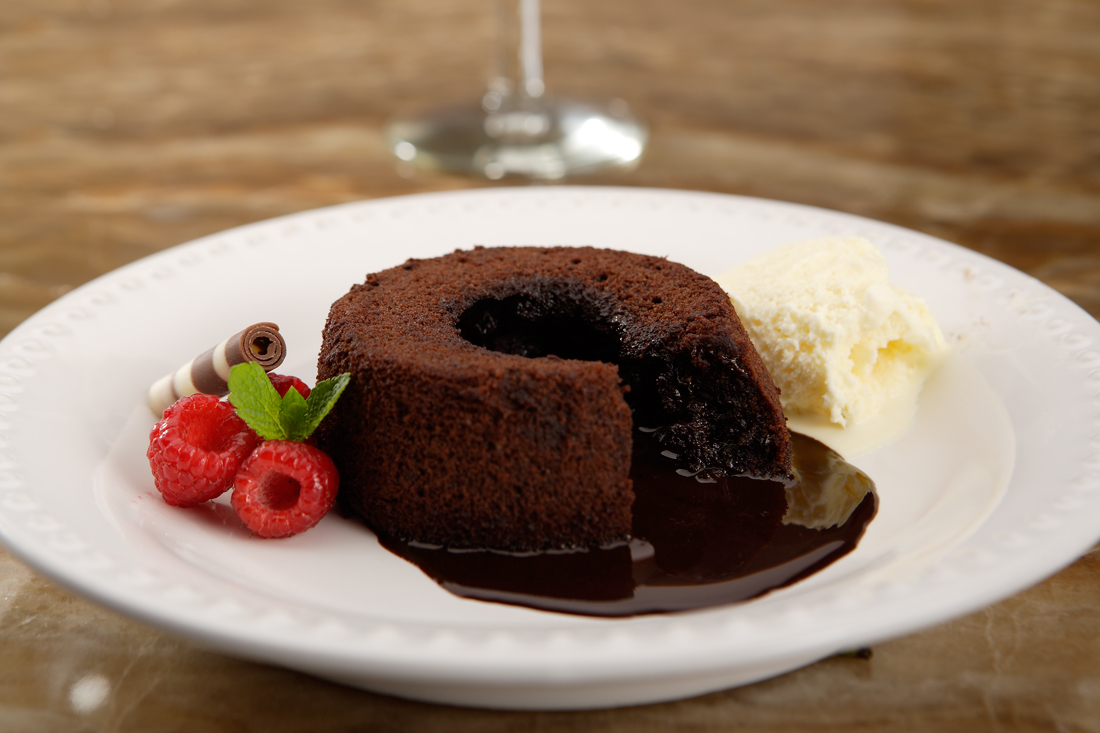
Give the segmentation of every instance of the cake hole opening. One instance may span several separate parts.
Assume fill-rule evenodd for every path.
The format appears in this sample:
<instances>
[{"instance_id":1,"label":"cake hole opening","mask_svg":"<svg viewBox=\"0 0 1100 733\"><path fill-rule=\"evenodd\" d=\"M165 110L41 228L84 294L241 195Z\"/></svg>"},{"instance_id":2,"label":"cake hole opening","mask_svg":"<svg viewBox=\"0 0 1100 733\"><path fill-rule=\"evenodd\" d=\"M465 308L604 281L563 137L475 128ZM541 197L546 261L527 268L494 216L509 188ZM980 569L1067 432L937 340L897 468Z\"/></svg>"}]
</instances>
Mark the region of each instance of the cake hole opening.
<instances>
[{"instance_id":1,"label":"cake hole opening","mask_svg":"<svg viewBox=\"0 0 1100 733\"><path fill-rule=\"evenodd\" d=\"M517 295L499 299L487 299L476 302L461 315L456 324L463 339L475 345L492 351L532 358L557 357L563 359L619 363L620 339L611 325L594 322L576 312L580 309L560 302L542 303L527 295Z\"/></svg>"},{"instance_id":2,"label":"cake hole opening","mask_svg":"<svg viewBox=\"0 0 1100 733\"><path fill-rule=\"evenodd\" d=\"M292 508L298 504L301 491L301 484L294 478L286 474L275 471L268 473L259 489L257 496L260 503L269 509L275 511L284 511Z\"/></svg>"},{"instance_id":3,"label":"cake hole opening","mask_svg":"<svg viewBox=\"0 0 1100 733\"><path fill-rule=\"evenodd\" d=\"M617 365L623 385L623 396L630 408L636 425L662 425L684 420L684 416L671 414L663 405L656 386L667 368L658 360L624 355L621 334L622 323L615 324L599 315L595 304L560 297L560 293L555 297L540 300L529 294L520 294L498 299L484 299L476 302L459 316L456 325L462 338L473 345L497 352L532 358L556 358L586 361L596 361Z\"/></svg>"}]
</instances>

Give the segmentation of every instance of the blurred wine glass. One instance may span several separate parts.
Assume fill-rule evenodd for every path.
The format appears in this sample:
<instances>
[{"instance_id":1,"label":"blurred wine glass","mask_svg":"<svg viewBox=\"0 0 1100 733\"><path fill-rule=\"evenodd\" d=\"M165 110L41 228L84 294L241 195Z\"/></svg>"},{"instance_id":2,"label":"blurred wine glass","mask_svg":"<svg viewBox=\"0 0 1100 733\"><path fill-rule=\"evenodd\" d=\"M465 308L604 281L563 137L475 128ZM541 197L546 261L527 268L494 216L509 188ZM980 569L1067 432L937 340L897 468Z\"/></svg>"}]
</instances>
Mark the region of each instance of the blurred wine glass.
<instances>
[{"instance_id":1,"label":"blurred wine glass","mask_svg":"<svg viewBox=\"0 0 1100 733\"><path fill-rule=\"evenodd\" d=\"M393 119L387 129L388 142L396 157L422 168L439 169L496 179L511 175L540 180L554 180L616 168L632 169L639 160L647 138L647 127L632 115L625 101L617 99L599 105L559 98L547 93L543 79L539 0L497 0L499 39L494 74L483 97L464 105L436 108Z\"/></svg>"}]
</instances>

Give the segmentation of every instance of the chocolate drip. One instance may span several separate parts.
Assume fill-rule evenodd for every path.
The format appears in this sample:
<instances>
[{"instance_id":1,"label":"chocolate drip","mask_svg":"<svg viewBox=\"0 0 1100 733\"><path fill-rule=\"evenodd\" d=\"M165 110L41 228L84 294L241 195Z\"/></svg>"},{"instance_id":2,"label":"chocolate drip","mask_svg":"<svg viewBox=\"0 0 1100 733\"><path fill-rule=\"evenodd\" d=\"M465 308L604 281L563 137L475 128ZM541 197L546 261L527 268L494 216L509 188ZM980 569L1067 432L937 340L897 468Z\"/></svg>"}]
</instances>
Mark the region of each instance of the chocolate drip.
<instances>
[{"instance_id":1,"label":"chocolate drip","mask_svg":"<svg viewBox=\"0 0 1100 733\"><path fill-rule=\"evenodd\" d=\"M676 455L662 449L659 432L636 431L631 475L635 492L632 541L601 549L517 554L486 550L456 551L381 538L384 547L415 564L453 594L465 597L583 615L626 616L695 609L746 600L790 584L815 573L854 549L877 510L877 498L871 480L821 443L801 435L793 435L795 480L786 482L692 473L678 465Z\"/></svg>"}]
</instances>

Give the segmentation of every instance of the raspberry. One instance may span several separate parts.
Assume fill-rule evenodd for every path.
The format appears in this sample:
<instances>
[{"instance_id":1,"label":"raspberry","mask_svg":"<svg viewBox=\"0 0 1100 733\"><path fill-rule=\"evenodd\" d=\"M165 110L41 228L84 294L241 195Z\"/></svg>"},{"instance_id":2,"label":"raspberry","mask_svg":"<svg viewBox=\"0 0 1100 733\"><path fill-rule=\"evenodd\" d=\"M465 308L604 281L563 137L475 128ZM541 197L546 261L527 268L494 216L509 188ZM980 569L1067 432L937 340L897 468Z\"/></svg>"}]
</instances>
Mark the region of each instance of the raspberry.
<instances>
[{"instance_id":1,"label":"raspberry","mask_svg":"<svg viewBox=\"0 0 1100 733\"><path fill-rule=\"evenodd\" d=\"M195 394L181 399L164 411L163 418L151 431L147 453L156 487L168 504L183 507L193 507L218 496L229 488L242 463L259 441L259 437L236 414L230 405L211 395Z\"/></svg>"},{"instance_id":2,"label":"raspberry","mask_svg":"<svg viewBox=\"0 0 1100 733\"><path fill-rule=\"evenodd\" d=\"M317 524L332 507L335 502L339 481L336 467L326 454L310 445L293 441L271 440L263 443L249 456L235 477L231 503L238 516L257 536L271 538L284 537L303 532Z\"/></svg>"},{"instance_id":3,"label":"raspberry","mask_svg":"<svg viewBox=\"0 0 1100 733\"><path fill-rule=\"evenodd\" d=\"M282 398L292 386L297 389L303 398L308 398L310 394L311 390L303 381L296 377L272 373L268 373L268 378Z\"/></svg>"}]
</instances>

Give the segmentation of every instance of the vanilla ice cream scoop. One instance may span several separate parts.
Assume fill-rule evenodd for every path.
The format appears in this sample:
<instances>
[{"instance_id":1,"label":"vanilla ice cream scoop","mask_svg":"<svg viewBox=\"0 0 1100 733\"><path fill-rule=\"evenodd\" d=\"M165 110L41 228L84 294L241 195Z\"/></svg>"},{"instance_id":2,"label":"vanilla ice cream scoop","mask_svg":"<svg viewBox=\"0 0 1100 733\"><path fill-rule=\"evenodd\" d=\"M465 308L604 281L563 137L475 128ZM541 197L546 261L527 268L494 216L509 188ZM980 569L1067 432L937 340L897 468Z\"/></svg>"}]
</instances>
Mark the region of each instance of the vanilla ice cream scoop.
<instances>
[{"instance_id":1,"label":"vanilla ice cream scoop","mask_svg":"<svg viewBox=\"0 0 1100 733\"><path fill-rule=\"evenodd\" d=\"M718 278L718 282L730 295L742 321L781 392L781 400L786 414L821 416L837 426L849 426L874 418L893 397L916 393L947 351L944 338L924 301L889 282L888 265L873 244L860 237L827 237L781 246L752 259Z\"/></svg>"}]
</instances>

